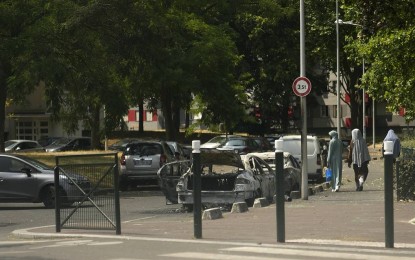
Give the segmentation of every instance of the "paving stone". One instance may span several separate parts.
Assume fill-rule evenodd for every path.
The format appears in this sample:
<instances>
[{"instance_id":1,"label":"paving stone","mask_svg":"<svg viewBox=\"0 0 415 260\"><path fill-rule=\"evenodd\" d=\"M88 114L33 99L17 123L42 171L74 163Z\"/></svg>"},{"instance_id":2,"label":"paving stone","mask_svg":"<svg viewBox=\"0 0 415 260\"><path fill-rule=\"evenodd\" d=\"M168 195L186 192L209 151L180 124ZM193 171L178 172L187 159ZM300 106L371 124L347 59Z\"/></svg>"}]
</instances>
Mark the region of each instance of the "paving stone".
<instances>
[{"instance_id":1,"label":"paving stone","mask_svg":"<svg viewBox=\"0 0 415 260\"><path fill-rule=\"evenodd\" d=\"M213 220L218 219L223 217L220 208L212 208L203 211L202 220Z\"/></svg>"},{"instance_id":2,"label":"paving stone","mask_svg":"<svg viewBox=\"0 0 415 260\"><path fill-rule=\"evenodd\" d=\"M236 203L233 203L231 211L231 213L241 213L246 212L248 211L248 207L246 203L247 202L240 202Z\"/></svg>"},{"instance_id":3,"label":"paving stone","mask_svg":"<svg viewBox=\"0 0 415 260\"><path fill-rule=\"evenodd\" d=\"M253 207L255 208L259 208L269 206L269 203L266 198L259 198L255 199Z\"/></svg>"}]
</instances>

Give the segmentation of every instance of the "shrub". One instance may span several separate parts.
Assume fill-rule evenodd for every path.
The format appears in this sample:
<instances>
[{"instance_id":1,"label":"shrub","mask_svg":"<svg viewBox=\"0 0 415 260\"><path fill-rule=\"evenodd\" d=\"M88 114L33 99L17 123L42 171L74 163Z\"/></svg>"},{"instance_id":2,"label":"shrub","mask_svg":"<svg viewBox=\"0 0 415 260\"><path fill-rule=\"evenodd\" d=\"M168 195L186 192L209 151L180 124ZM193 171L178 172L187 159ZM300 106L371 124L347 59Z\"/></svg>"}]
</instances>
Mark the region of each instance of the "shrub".
<instances>
[{"instance_id":1,"label":"shrub","mask_svg":"<svg viewBox=\"0 0 415 260\"><path fill-rule=\"evenodd\" d=\"M415 200L415 149L409 148L402 148L401 159L398 163L397 161L398 167L397 166L398 171L395 175L395 181L397 192L398 199L403 200ZM398 175L398 181L396 178Z\"/></svg>"}]
</instances>

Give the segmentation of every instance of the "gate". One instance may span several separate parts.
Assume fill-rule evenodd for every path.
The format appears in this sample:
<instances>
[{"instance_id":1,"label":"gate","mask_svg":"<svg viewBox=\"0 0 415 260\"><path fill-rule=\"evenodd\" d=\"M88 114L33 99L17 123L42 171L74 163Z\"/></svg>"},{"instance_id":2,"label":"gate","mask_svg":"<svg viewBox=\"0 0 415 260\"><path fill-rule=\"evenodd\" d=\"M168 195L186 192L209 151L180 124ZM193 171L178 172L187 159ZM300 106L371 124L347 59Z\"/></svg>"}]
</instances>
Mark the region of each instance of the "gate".
<instances>
[{"instance_id":1,"label":"gate","mask_svg":"<svg viewBox=\"0 0 415 260\"><path fill-rule=\"evenodd\" d=\"M78 155L56 156L55 179L55 187L59 187L58 191L54 191L56 195L55 212L56 232L60 232L63 229L78 229L101 230L116 230L116 234L121 234L120 208L120 204L118 184L118 158L117 153L108 153L104 154L92 154Z\"/></svg>"}]
</instances>

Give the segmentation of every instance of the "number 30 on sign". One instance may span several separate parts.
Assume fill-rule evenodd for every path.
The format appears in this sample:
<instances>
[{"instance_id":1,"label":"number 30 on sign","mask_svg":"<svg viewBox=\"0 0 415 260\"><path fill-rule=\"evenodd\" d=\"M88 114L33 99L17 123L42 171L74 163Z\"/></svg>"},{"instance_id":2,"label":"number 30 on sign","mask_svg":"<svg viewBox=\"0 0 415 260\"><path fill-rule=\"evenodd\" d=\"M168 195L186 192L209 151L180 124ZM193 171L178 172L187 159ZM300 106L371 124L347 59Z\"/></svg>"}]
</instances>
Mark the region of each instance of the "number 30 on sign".
<instances>
[{"instance_id":1,"label":"number 30 on sign","mask_svg":"<svg viewBox=\"0 0 415 260\"><path fill-rule=\"evenodd\" d=\"M299 77L295 79L292 86L294 93L298 96L307 96L310 92L312 87L311 83L309 79L305 77Z\"/></svg>"}]
</instances>

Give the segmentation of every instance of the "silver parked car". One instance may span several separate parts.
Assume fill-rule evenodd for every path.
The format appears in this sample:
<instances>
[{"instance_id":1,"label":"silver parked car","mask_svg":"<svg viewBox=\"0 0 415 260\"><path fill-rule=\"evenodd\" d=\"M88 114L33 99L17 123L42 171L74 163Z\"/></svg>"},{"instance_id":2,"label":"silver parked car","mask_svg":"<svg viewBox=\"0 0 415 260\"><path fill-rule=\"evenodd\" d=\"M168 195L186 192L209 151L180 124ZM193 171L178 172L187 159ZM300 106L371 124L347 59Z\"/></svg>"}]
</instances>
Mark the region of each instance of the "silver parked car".
<instances>
[{"instance_id":1,"label":"silver parked car","mask_svg":"<svg viewBox=\"0 0 415 260\"><path fill-rule=\"evenodd\" d=\"M201 152L202 177L202 204L206 207L221 205L228 205L237 202L246 202L249 206L253 205L255 198L264 197L271 201L275 193L275 175L272 169L268 164L258 157L253 155L245 155L243 162L237 153L231 152L223 152L212 150L211 152ZM167 200L172 203L179 203L188 208L192 208L193 202L193 173L188 163L180 162L175 162L163 166L158 172L161 189L165 195Z\"/></svg>"},{"instance_id":2,"label":"silver parked car","mask_svg":"<svg viewBox=\"0 0 415 260\"><path fill-rule=\"evenodd\" d=\"M38 203L42 202L48 208L53 208L55 205L55 193L56 189L54 185L54 173L53 169L38 161L25 156L20 155L0 154L0 202L29 202ZM73 181L86 192L90 189L90 183L87 178L76 174L69 174L71 180L64 176L60 176L60 193L62 197L62 204L67 206L83 198L83 193L74 185Z\"/></svg>"},{"instance_id":3,"label":"silver parked car","mask_svg":"<svg viewBox=\"0 0 415 260\"><path fill-rule=\"evenodd\" d=\"M5 152L44 152L45 150L37 141L29 140L9 140L5 142Z\"/></svg>"},{"instance_id":4,"label":"silver parked car","mask_svg":"<svg viewBox=\"0 0 415 260\"><path fill-rule=\"evenodd\" d=\"M125 149L120 159L120 190L126 190L131 186L135 185L136 187L140 182L157 181L157 172L165 163L174 161L175 157L174 153L165 141L137 141L128 144Z\"/></svg>"}]
</instances>

